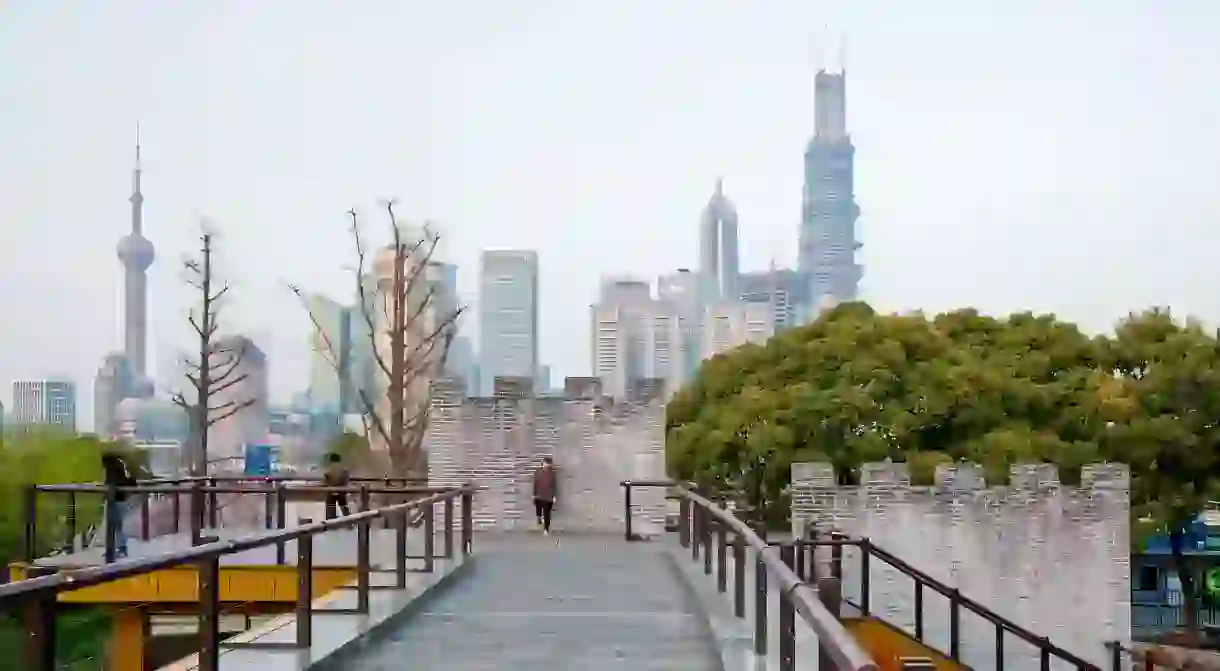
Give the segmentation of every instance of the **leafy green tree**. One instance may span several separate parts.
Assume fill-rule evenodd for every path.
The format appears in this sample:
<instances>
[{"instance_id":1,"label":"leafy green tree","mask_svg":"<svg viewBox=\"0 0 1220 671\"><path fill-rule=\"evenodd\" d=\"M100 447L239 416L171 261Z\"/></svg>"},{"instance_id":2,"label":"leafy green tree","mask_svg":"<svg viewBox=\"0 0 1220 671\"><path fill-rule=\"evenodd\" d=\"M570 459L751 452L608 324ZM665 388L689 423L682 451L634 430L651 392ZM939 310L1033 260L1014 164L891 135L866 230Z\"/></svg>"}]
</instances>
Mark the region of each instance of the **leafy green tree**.
<instances>
[{"instance_id":1,"label":"leafy green tree","mask_svg":"<svg viewBox=\"0 0 1220 671\"><path fill-rule=\"evenodd\" d=\"M1178 324L1168 311L1152 310L1130 316L1119 325L1108 347L1109 364L1119 376L1109 385L1102 409L1108 422L1107 449L1114 459L1129 464L1132 472L1132 510L1136 519L1149 519L1155 529L1169 536L1174 567L1181 581L1187 634L1197 637L1198 582L1202 571L1191 556L1184 553L1183 542L1187 530L1209 501L1220 498L1220 341L1193 321Z\"/></svg>"},{"instance_id":2,"label":"leafy green tree","mask_svg":"<svg viewBox=\"0 0 1220 671\"><path fill-rule=\"evenodd\" d=\"M50 430L32 430L12 433L0 446L0 552L6 564L20 558L25 532L26 495L32 484L96 483L102 481L101 454L106 451L119 452L137 471L137 475L147 475L140 459L123 445L99 440L95 437L71 435ZM75 610L59 617L59 657L64 660L103 659L109 623L104 613L93 610ZM38 496L36 554L40 557L67 542L68 499L66 494L43 493ZM23 668L19 661L24 653L24 634L19 623L10 617L0 618L0 660L8 660L17 665L5 666L0 662L0 668ZM78 494L76 511L78 532L100 522L102 515L102 499L99 495ZM100 661L97 665L73 668L101 668Z\"/></svg>"}]
</instances>

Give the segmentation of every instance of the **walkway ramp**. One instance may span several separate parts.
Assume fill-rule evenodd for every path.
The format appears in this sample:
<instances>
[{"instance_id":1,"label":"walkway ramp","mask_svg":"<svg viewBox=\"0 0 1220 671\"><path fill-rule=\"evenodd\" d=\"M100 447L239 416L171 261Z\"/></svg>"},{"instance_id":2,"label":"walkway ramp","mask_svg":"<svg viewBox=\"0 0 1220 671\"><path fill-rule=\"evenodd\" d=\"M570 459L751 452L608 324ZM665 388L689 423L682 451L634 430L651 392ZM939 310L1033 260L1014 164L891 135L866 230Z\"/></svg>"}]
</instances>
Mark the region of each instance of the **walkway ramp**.
<instances>
[{"instance_id":1,"label":"walkway ramp","mask_svg":"<svg viewBox=\"0 0 1220 671\"><path fill-rule=\"evenodd\" d=\"M479 535L478 558L467 575L373 644L342 660L342 668L357 671L385 671L401 669L408 660L412 668L454 671L526 670L531 671L599 671L607 669L702 671L720 669L720 661L706 623L692 596L677 578L661 544L629 543L608 535L544 535L534 534Z\"/></svg>"}]
</instances>

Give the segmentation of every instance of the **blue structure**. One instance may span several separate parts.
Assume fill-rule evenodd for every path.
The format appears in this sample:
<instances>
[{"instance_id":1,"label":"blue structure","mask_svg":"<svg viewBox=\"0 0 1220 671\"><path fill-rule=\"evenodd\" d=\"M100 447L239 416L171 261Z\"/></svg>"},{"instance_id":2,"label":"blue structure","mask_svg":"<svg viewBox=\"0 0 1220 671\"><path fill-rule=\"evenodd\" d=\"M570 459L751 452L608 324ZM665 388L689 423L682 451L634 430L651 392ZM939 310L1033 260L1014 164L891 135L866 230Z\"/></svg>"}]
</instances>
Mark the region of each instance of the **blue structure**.
<instances>
[{"instance_id":1,"label":"blue structure","mask_svg":"<svg viewBox=\"0 0 1220 671\"><path fill-rule=\"evenodd\" d=\"M1172 567L1172 551L1168 535L1159 535L1149 539L1145 551L1131 554L1131 579L1132 635L1137 640L1148 640L1184 625L1181 581ZM1206 516L1200 516L1183 535L1183 554L1190 559L1199 570L1196 583L1202 601L1198 609L1200 626L1205 629L1220 627L1220 532L1220 526Z\"/></svg>"}]
</instances>

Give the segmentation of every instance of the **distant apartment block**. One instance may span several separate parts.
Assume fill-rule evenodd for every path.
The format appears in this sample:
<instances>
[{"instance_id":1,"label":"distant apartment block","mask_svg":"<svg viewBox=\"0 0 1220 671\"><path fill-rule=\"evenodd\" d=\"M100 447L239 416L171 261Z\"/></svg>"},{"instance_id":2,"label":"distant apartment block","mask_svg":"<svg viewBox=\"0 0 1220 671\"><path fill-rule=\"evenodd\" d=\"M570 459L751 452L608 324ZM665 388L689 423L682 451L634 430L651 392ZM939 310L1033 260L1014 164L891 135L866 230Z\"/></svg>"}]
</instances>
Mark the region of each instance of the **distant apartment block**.
<instances>
[{"instance_id":1,"label":"distant apartment block","mask_svg":"<svg viewBox=\"0 0 1220 671\"><path fill-rule=\"evenodd\" d=\"M532 377L537 374L539 365L539 345L538 330L539 312L538 295L539 265L537 253L531 250L495 250L482 253L480 273L480 395L489 396L493 393L494 380L499 377Z\"/></svg>"},{"instance_id":2,"label":"distant apartment block","mask_svg":"<svg viewBox=\"0 0 1220 671\"><path fill-rule=\"evenodd\" d=\"M76 393L75 384L71 381L47 379L49 380L14 381L12 389L14 405L10 419L13 424L54 426L72 432L76 432Z\"/></svg>"},{"instance_id":3,"label":"distant apartment block","mask_svg":"<svg viewBox=\"0 0 1220 671\"><path fill-rule=\"evenodd\" d=\"M761 344L767 341L775 332L774 308L767 303L737 302L735 303L724 303L708 307L705 313L701 336L701 356L705 359L748 343Z\"/></svg>"}]
</instances>

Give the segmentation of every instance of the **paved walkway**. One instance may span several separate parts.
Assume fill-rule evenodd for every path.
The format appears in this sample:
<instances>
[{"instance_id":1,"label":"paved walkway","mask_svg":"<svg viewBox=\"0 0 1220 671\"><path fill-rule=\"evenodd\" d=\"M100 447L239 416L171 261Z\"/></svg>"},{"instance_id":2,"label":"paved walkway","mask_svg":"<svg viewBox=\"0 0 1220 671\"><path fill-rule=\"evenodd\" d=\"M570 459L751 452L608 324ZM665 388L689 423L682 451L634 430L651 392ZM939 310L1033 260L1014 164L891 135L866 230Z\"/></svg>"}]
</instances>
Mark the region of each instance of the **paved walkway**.
<instances>
[{"instance_id":1,"label":"paved walkway","mask_svg":"<svg viewBox=\"0 0 1220 671\"><path fill-rule=\"evenodd\" d=\"M482 534L476 538L477 558L470 573L387 635L382 642L353 658L347 667L356 671L387 671L410 667L464 671L505 670L554 671L623 669L700 671L721 668L703 616L698 615L694 599L679 581L660 544L627 543L620 538L603 535L525 535L490 537Z\"/></svg>"}]
</instances>

